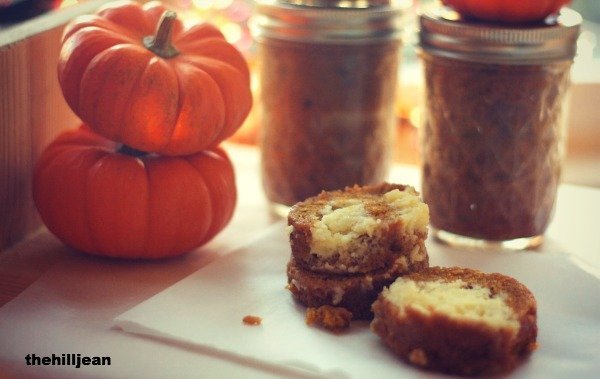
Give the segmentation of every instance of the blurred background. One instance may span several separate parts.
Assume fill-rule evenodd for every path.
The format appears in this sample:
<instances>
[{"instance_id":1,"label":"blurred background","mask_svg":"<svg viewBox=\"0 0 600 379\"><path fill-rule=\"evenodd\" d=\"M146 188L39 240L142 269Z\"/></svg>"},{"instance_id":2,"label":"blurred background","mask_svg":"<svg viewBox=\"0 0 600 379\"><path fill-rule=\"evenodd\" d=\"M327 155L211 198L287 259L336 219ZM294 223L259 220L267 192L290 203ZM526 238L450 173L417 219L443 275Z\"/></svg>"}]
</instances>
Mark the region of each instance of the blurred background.
<instances>
[{"instance_id":1,"label":"blurred background","mask_svg":"<svg viewBox=\"0 0 600 379\"><path fill-rule=\"evenodd\" d=\"M41 223L31 197L31 173L38 157L49 142L64 130L77 127L80 122L64 101L57 79L56 66L63 27L76 16L93 13L99 6L112 0L0 0L0 251L36 229ZM600 0L574 0L572 6L584 16L583 30L578 41L578 53L572 71L572 85L568 110L568 142L562 182L580 185L600 187L600 107L597 99L600 93ZM417 15L422 8L440 0L414 0L414 4L405 20L404 44L398 85L399 93L396 106L398 136L394 154L397 164L419 165L419 146L418 142L423 88L422 68L415 52ZM260 91L256 74L260 63L256 57L256 48L248 28L248 21L253 12L253 3L249 0L162 0L178 11L179 17L191 23L207 21L218 26L230 43L234 44L245 56L253 74L252 88L256 105ZM229 142L253 146L257 145L260 128L260 117L255 106L244 124Z\"/></svg>"},{"instance_id":2,"label":"blurred background","mask_svg":"<svg viewBox=\"0 0 600 379\"><path fill-rule=\"evenodd\" d=\"M600 186L600 153L600 109L594 99L600 92L600 2L593 0L574 0L570 6L582 14L585 20L578 45L578 55L572 71L573 85L569 118L568 158L565 173L565 181L578 184ZM415 0L413 9L406 19L403 54L401 67L397 107L398 125L398 141L395 158L399 163L418 164L418 130L420 122L420 96L422 92L422 76L420 62L415 53L416 33L416 14L423 8L439 1L437 0ZM247 23L253 11L252 0L163 0L179 11L180 17L190 22L207 21L217 25L228 40L244 53L253 72L257 72L256 48L249 32ZM0 0L0 31L10 28L32 19L43 17L49 13L54 13L89 2L84 0ZM253 111L244 125L232 140L239 143L256 144L260 125L257 114ZM253 91L257 94L260 90L257 85L258 81L254 78Z\"/></svg>"}]
</instances>

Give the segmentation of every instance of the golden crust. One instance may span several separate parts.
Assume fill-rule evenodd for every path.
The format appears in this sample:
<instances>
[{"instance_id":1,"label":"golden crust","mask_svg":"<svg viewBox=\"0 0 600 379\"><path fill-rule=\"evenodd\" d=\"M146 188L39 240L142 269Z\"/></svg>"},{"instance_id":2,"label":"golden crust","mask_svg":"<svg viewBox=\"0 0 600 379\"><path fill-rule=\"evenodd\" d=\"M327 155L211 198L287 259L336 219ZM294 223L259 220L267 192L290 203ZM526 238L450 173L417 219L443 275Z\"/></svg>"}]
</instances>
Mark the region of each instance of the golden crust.
<instances>
[{"instance_id":1,"label":"golden crust","mask_svg":"<svg viewBox=\"0 0 600 379\"><path fill-rule=\"evenodd\" d=\"M339 333L348 328L353 317L352 313L346 309L341 307L334 307L329 305L325 305L317 308L311 307L307 308L305 319L307 325L316 326L320 326L329 330L335 333Z\"/></svg>"},{"instance_id":2,"label":"golden crust","mask_svg":"<svg viewBox=\"0 0 600 379\"><path fill-rule=\"evenodd\" d=\"M442 281L448 282L460 279L466 283L481 286L489 289L491 294L503 294L507 304L513 311L519 325L517 332L504 328L498 328L480 321L470 320L460 320L435 311L427 315L408 306L401 312L399 308L386 298L384 291L373 305L374 318L371 324L371 328L393 352L408 363L427 369L451 374L468 375L494 374L509 371L530 354L536 346L537 329L536 318L537 308L535 299L529 290L515 279L501 274L487 274L474 270L462 268L445 268L433 267L404 276L404 279L418 281Z\"/></svg>"}]
</instances>

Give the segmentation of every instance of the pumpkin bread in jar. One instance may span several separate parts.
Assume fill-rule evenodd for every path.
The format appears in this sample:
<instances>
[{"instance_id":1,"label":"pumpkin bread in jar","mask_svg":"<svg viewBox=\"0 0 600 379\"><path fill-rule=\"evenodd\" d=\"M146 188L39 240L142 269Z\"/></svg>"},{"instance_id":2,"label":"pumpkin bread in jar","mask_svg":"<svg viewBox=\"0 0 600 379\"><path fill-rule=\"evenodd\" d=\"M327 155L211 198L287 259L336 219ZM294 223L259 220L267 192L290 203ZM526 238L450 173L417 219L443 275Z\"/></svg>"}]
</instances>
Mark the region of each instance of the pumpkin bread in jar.
<instances>
[{"instance_id":1,"label":"pumpkin bread in jar","mask_svg":"<svg viewBox=\"0 0 600 379\"><path fill-rule=\"evenodd\" d=\"M337 191L323 192L293 206L288 215L288 228L292 254L287 269L288 287L296 300L309 307L328 305L345 308L352 312L355 319L370 319L372 315L370 307L380 291L399 276L428 267L428 256L424 242L427 236L428 208L419 198L418 194L412 187L395 184L384 183L377 185L360 187L356 186Z\"/></svg>"},{"instance_id":2,"label":"pumpkin bread in jar","mask_svg":"<svg viewBox=\"0 0 600 379\"><path fill-rule=\"evenodd\" d=\"M442 9L433 9L420 15L419 47L424 68L425 88L424 121L422 127L422 194L430 209L432 236L451 245L518 249L535 248L543 242L543 236L554 214L557 190L561 178L562 162L564 158L566 129L565 117L570 81L570 73L582 18L577 12L565 10L554 20L515 27L501 24L468 21ZM489 9L500 1L489 1Z\"/></svg>"},{"instance_id":3,"label":"pumpkin bread in jar","mask_svg":"<svg viewBox=\"0 0 600 379\"><path fill-rule=\"evenodd\" d=\"M390 167L393 150L395 118L395 101L401 49L402 18L411 2L393 2L388 0L348 1L322 0L256 0L255 17L250 20L249 25L257 44L259 59L261 63L259 73L261 94L260 109L262 124L260 141L262 158L261 169L264 190L274 212L281 215L287 214L290 206L322 191L338 190L351 185L373 185L385 180Z\"/></svg>"},{"instance_id":4,"label":"pumpkin bread in jar","mask_svg":"<svg viewBox=\"0 0 600 379\"><path fill-rule=\"evenodd\" d=\"M533 294L522 284L515 279L498 273L489 274L470 269L453 267L448 268L432 267L399 278L381 293L373 306L374 318L370 327L396 355L408 363L425 369L460 375L487 375L507 372L512 369L536 348L537 328L537 305Z\"/></svg>"}]
</instances>

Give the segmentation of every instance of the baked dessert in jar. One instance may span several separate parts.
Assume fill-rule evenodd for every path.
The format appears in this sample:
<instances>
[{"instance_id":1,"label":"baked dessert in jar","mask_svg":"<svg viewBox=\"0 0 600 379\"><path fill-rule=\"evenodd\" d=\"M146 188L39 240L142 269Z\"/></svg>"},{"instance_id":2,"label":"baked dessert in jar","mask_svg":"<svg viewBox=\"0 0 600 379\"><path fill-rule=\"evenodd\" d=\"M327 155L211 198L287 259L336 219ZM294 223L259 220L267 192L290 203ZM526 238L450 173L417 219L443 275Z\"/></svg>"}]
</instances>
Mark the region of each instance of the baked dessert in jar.
<instances>
[{"instance_id":1,"label":"baked dessert in jar","mask_svg":"<svg viewBox=\"0 0 600 379\"><path fill-rule=\"evenodd\" d=\"M370 327L394 353L407 363L424 369L459 375L489 375L508 372L529 356L537 346L537 304L532 293L514 278L495 273L489 274L470 269L453 267L449 268L432 267L399 278L381 293L373 305L374 317Z\"/></svg>"},{"instance_id":2,"label":"baked dessert in jar","mask_svg":"<svg viewBox=\"0 0 600 379\"><path fill-rule=\"evenodd\" d=\"M422 196L430 207L432 234L443 241L457 245L498 246L521 249L538 246L552 217L560 177L565 141L565 101L569 84L569 76L581 19L575 12L566 12L554 23L510 27L479 22L470 22L436 13L424 14L421 18L421 54L425 71L425 114L422 130Z\"/></svg>"},{"instance_id":3,"label":"baked dessert in jar","mask_svg":"<svg viewBox=\"0 0 600 379\"><path fill-rule=\"evenodd\" d=\"M260 62L261 168L263 186L275 212L282 208L286 213L290 206L322 191L338 190L347 186L376 184L386 179L392 155L395 120L395 101L401 41L400 17L405 9L398 3L377 0L364 2L312 1L261 1L257 2L257 15L250 24L257 42Z\"/></svg>"}]
</instances>

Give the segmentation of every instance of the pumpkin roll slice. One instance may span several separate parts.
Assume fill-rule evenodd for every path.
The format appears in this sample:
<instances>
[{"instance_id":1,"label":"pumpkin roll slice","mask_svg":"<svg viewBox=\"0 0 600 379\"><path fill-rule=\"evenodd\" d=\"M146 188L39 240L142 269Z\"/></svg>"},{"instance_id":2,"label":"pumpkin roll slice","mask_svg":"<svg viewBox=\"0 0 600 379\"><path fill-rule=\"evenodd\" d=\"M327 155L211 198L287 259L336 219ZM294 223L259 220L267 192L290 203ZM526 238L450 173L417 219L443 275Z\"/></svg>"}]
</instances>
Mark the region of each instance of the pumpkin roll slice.
<instances>
[{"instance_id":1,"label":"pumpkin roll slice","mask_svg":"<svg viewBox=\"0 0 600 379\"><path fill-rule=\"evenodd\" d=\"M348 187L344 190L323 192L293 206L288 215L288 228L292 254L297 265L312 271L331 274L366 273L391 267L397 259L415 251L424 252L418 248L427 237L429 214L427 205L422 202L414 188L403 185L384 183L379 185Z\"/></svg>"},{"instance_id":2,"label":"pumpkin roll slice","mask_svg":"<svg viewBox=\"0 0 600 379\"><path fill-rule=\"evenodd\" d=\"M398 278L393 284L383 290L373 305L374 318L370 327L393 352L410 364L431 370L460 375L485 375L506 372L512 369L535 349L537 334L536 312L537 308L534 296L525 286L513 278L496 273L488 274L469 269L433 267Z\"/></svg>"},{"instance_id":3,"label":"pumpkin roll slice","mask_svg":"<svg viewBox=\"0 0 600 379\"><path fill-rule=\"evenodd\" d=\"M307 307L314 308L325 306L332 306L346 309L351 312L353 319L371 320L373 316L371 306L383 288L391 284L398 276L420 270L428 267L428 258L424 243L420 243L413 251L398 258L388 267L367 273L345 274L333 274L314 272L299 265L296 259L292 257L287 266L288 288L296 300Z\"/></svg>"}]
</instances>

